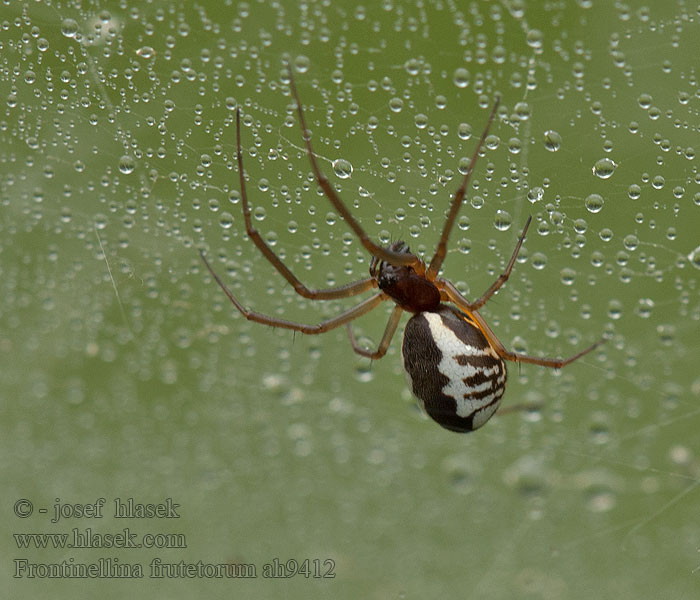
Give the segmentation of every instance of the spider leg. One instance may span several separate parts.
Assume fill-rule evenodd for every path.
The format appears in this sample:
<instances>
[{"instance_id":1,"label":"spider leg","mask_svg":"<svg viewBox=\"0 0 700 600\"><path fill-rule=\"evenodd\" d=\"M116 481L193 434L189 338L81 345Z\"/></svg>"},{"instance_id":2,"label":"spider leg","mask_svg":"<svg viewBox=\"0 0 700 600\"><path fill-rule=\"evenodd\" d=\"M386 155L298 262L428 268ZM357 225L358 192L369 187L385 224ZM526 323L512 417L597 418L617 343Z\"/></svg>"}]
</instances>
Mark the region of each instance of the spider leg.
<instances>
[{"instance_id":1,"label":"spider leg","mask_svg":"<svg viewBox=\"0 0 700 600\"><path fill-rule=\"evenodd\" d=\"M310 132L307 126L302 106L294 80L291 66L288 66L290 88L295 101L307 154L317 182L331 203L354 232L365 249L374 256L388 263L399 266L410 266L421 276L425 271L425 264L415 255L389 250L376 244L366 233L357 221L348 210L321 170L316 160L310 138Z\"/></svg>"},{"instance_id":2,"label":"spider leg","mask_svg":"<svg viewBox=\"0 0 700 600\"><path fill-rule=\"evenodd\" d=\"M353 350L358 354L373 360L381 358L385 355L398 326L403 309L396 305L393 310L386 327L379 345L376 351L369 351L359 346L355 338L349 323L346 326L349 335Z\"/></svg>"},{"instance_id":3,"label":"spider leg","mask_svg":"<svg viewBox=\"0 0 700 600\"><path fill-rule=\"evenodd\" d=\"M294 288L297 293L306 298L318 300L336 299L352 296L377 287L376 281L372 278L367 278L354 283L327 289L309 289L292 273L268 245L252 224L250 207L248 201L244 174L241 144L240 119L240 106L236 110L236 134L237 156L240 184L241 200L245 225L248 236L272 265Z\"/></svg>"},{"instance_id":4,"label":"spider leg","mask_svg":"<svg viewBox=\"0 0 700 600\"><path fill-rule=\"evenodd\" d=\"M446 255L447 249L447 242L463 200L469 182L479 156L479 153L485 141L499 105L501 97L497 97L495 101L484 130L471 158L469 166L460 186L455 193L434 255L426 272L426 276L429 280L433 281L437 275Z\"/></svg>"},{"instance_id":5,"label":"spider leg","mask_svg":"<svg viewBox=\"0 0 700 600\"><path fill-rule=\"evenodd\" d=\"M445 286L444 290L449 298L458 308L466 313L475 321L493 349L502 359L514 362L523 363L529 363L551 368L559 369L565 366L587 354L602 344L606 340L602 339L574 355L567 358L556 358L536 357L507 350L494 333L481 315L474 309L472 304L465 300L458 292L455 295L456 289L448 282L444 282Z\"/></svg>"},{"instance_id":6,"label":"spider leg","mask_svg":"<svg viewBox=\"0 0 700 600\"><path fill-rule=\"evenodd\" d=\"M441 293L441 300L451 302L457 305L462 311L469 313L478 309L477 307L466 299L458 290L454 284L447 280L439 278L434 281Z\"/></svg>"},{"instance_id":7,"label":"spider leg","mask_svg":"<svg viewBox=\"0 0 700 600\"><path fill-rule=\"evenodd\" d=\"M486 291L481 297L472 303L468 303L471 310L477 310L485 304L498 289L508 280L521 247L532 219L531 215L527 221L520 236L507 266L505 270L497 279ZM445 281L444 283L452 287L452 293L458 295L459 293L453 285ZM463 301L467 300L462 297Z\"/></svg>"},{"instance_id":8,"label":"spider leg","mask_svg":"<svg viewBox=\"0 0 700 600\"><path fill-rule=\"evenodd\" d=\"M234 305L246 319L274 327L283 328L307 334L320 334L345 324L356 318L369 312L389 297L381 292L374 295L355 306L331 319L322 322L316 325L303 324L273 317L246 309L236 298L220 279L207 260L203 252L199 252L211 275Z\"/></svg>"}]
</instances>

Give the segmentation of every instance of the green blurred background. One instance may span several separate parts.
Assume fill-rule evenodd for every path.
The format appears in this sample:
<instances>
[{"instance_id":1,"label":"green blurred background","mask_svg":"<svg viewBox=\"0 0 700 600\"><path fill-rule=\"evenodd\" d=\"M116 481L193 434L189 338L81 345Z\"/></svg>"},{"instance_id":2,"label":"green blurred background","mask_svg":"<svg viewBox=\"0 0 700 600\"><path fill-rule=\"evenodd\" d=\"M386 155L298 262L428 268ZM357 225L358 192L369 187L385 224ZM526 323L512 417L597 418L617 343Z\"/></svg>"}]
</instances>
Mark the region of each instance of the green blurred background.
<instances>
[{"instance_id":1,"label":"green blurred background","mask_svg":"<svg viewBox=\"0 0 700 600\"><path fill-rule=\"evenodd\" d=\"M378 598L695 598L700 585L700 293L700 176L697 161L700 29L696 4L682 1L637 3L492 1L134 2L3 2L0 38L0 392L3 501L2 566L8 597L58 598L189 597ZM503 101L450 244L443 274L475 299L503 269L528 214L534 221L512 278L482 312L506 346L533 354L569 355L607 333L607 345L560 372L512 364L505 404L537 403L541 410L496 418L476 434L461 436L443 430L420 414L405 387L397 336L387 357L371 364L353 353L344 330L309 338L245 322L204 271L196 249L206 249L215 267L244 303L262 312L311 323L338 313L351 301L315 303L299 298L245 237L235 163L235 106L242 106L245 168L257 228L307 286L322 287L365 277L370 260L313 181L286 82L284 61L292 61L320 164L367 231L378 240L407 239L414 251L431 256L450 199L497 93ZM13 533L69 533L75 527L96 532L182 533L186 549L19 549ZM95 563L102 557L145 566L143 579L15 578L15 558L35 563ZM256 579L148 578L152 558L168 563L255 564ZM180 519L116 520L109 513L114 498L179 503ZM274 560L333 560L335 578L262 578L263 565ZM91 503L102 496L109 507L104 518L50 520L54 502ZM353 325L366 344L378 343L391 306L386 305ZM18 499L31 500L35 513L20 519L13 510Z\"/></svg>"}]
</instances>

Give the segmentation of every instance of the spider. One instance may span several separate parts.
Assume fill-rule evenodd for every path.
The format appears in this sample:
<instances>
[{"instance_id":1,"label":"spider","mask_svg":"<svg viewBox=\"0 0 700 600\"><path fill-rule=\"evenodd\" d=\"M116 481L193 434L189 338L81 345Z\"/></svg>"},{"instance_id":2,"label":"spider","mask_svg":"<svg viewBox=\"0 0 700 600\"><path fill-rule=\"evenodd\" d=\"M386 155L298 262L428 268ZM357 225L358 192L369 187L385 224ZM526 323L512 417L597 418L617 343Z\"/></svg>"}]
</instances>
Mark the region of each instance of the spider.
<instances>
[{"instance_id":1,"label":"spider","mask_svg":"<svg viewBox=\"0 0 700 600\"><path fill-rule=\"evenodd\" d=\"M533 364L558 369L589 353L602 343L603 339L568 358L543 358L509 351L499 340L478 311L508 280L532 218L528 218L504 271L480 298L472 302L466 299L450 281L438 276L447 251L447 243L479 155L497 111L500 99L496 99L462 182L454 195L434 255L428 264L412 253L404 241L397 241L382 247L373 241L349 211L319 167L315 157L301 102L290 67L288 73L290 90L295 103L307 155L317 182L325 195L371 256L368 278L329 289L308 289L278 257L253 226L246 188L241 145L240 106L236 111L236 149L243 216L248 237L271 264L300 295L311 300L341 299L378 289L376 293L348 310L316 325L304 324L266 315L244 307L215 272L202 250L201 256L209 272L236 308L246 319L270 326L289 329L306 334L321 334L345 324L354 353L376 360L384 356L396 331L403 311L414 313L405 326L402 345L402 360L412 392L419 399L428 415L445 429L466 433L483 426L497 410L505 390L507 361ZM393 300L395 305L376 350L368 350L358 345L349 323L374 309L386 300Z\"/></svg>"}]
</instances>

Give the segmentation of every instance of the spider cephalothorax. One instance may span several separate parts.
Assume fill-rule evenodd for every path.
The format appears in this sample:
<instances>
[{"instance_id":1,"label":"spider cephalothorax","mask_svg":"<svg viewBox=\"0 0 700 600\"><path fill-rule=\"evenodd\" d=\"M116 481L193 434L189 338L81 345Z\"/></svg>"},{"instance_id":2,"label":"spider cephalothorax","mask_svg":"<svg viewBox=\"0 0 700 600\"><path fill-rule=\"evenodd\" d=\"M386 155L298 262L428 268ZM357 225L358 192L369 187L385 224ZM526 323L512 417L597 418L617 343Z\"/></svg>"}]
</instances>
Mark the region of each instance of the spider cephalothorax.
<instances>
[{"instance_id":1,"label":"spider cephalothorax","mask_svg":"<svg viewBox=\"0 0 700 600\"><path fill-rule=\"evenodd\" d=\"M289 84L301 126L307 155L318 184L326 196L372 257L369 278L332 288L317 290L307 288L280 259L253 226L246 190L240 132L240 106L236 111L237 160L243 213L247 234L265 257L301 296L314 300L329 300L349 297L376 289L375 294L335 317L315 325L308 325L262 314L245 308L219 278L201 251L202 257L210 273L239 312L248 320L310 334L319 334L346 324L353 350L358 354L374 359L383 357L398 326L403 311L414 313L406 325L402 347L402 358L413 392L431 417L443 427L458 432L469 432L483 425L497 410L505 389L506 373L505 361L524 362L552 368L561 368L593 350L602 340L568 358L540 358L510 351L501 343L478 311L497 290L507 281L531 221L527 220L505 270L480 298L472 302L466 299L449 280L437 276L447 252L447 243L480 152L499 105L497 98L461 183L454 196L434 255L428 265L412 253L404 242L398 241L383 247L373 241L343 203L317 164L301 104L291 70L289 70ZM372 310L385 300L393 300L395 305L377 349L373 351L361 347L354 338L349 322Z\"/></svg>"},{"instance_id":2,"label":"spider cephalothorax","mask_svg":"<svg viewBox=\"0 0 700 600\"><path fill-rule=\"evenodd\" d=\"M404 310L414 313L435 310L440 303L441 297L439 289L423 274L417 273L414 267L406 265L395 265L383 260L373 257L370 266L370 275L376 279L379 289L386 293L399 306ZM387 250L408 255L419 261L403 241L398 241L386 246Z\"/></svg>"}]
</instances>

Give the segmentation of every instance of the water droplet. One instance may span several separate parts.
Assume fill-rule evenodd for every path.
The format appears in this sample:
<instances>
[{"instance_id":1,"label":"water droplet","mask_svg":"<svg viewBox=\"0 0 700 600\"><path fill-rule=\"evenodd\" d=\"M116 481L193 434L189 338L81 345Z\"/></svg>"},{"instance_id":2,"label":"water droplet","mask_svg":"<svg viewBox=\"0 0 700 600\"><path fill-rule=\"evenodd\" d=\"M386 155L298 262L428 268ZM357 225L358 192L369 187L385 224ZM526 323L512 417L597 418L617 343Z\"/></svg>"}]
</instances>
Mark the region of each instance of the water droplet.
<instances>
[{"instance_id":1,"label":"water droplet","mask_svg":"<svg viewBox=\"0 0 700 600\"><path fill-rule=\"evenodd\" d=\"M71 38L75 37L79 29L79 24L73 19L68 18L63 20L61 24L61 33L66 37Z\"/></svg>"},{"instance_id":2,"label":"water droplet","mask_svg":"<svg viewBox=\"0 0 700 600\"><path fill-rule=\"evenodd\" d=\"M652 310L654 306L654 300L647 298L639 298L635 311L638 316L642 318L649 318L651 314Z\"/></svg>"},{"instance_id":3,"label":"water droplet","mask_svg":"<svg viewBox=\"0 0 700 600\"><path fill-rule=\"evenodd\" d=\"M233 224L234 219L231 213L225 211L221 213L219 223L222 228L226 229L230 228Z\"/></svg>"},{"instance_id":4,"label":"water droplet","mask_svg":"<svg viewBox=\"0 0 700 600\"><path fill-rule=\"evenodd\" d=\"M513 137L508 140L508 149L511 154L520 154L522 149L522 145L520 139L515 137Z\"/></svg>"},{"instance_id":5,"label":"water droplet","mask_svg":"<svg viewBox=\"0 0 700 600\"><path fill-rule=\"evenodd\" d=\"M533 267L537 270L542 270L546 267L547 259L546 255L540 252L537 252L532 255L531 263Z\"/></svg>"},{"instance_id":6,"label":"water droplet","mask_svg":"<svg viewBox=\"0 0 700 600\"><path fill-rule=\"evenodd\" d=\"M543 32L537 29L532 29L527 32L526 41L529 46L535 49L541 49L543 44Z\"/></svg>"},{"instance_id":7,"label":"water droplet","mask_svg":"<svg viewBox=\"0 0 700 600\"><path fill-rule=\"evenodd\" d=\"M544 194L544 189L540 187L534 187L528 190L527 197L528 201L533 204L539 201L543 198Z\"/></svg>"},{"instance_id":8,"label":"water droplet","mask_svg":"<svg viewBox=\"0 0 700 600\"><path fill-rule=\"evenodd\" d=\"M614 320L618 320L621 318L623 311L623 304L619 300L613 299L608 302L608 317Z\"/></svg>"},{"instance_id":9,"label":"water droplet","mask_svg":"<svg viewBox=\"0 0 700 600\"><path fill-rule=\"evenodd\" d=\"M277 246L278 240L278 234L274 231L268 231L265 235L265 240L268 246L273 247ZM226 225L222 221L222 226L227 227L231 225Z\"/></svg>"},{"instance_id":10,"label":"water droplet","mask_svg":"<svg viewBox=\"0 0 700 600\"><path fill-rule=\"evenodd\" d=\"M511 228L512 222L512 216L506 211L498 209L496 213L494 221L494 226L500 231L506 231Z\"/></svg>"},{"instance_id":11,"label":"water droplet","mask_svg":"<svg viewBox=\"0 0 700 600\"><path fill-rule=\"evenodd\" d=\"M415 76L419 73L420 65L419 61L414 58L410 58L412 59L407 60L404 66L407 72L411 75Z\"/></svg>"},{"instance_id":12,"label":"water droplet","mask_svg":"<svg viewBox=\"0 0 700 600\"><path fill-rule=\"evenodd\" d=\"M646 109L644 110L649 109L652 103L652 96L648 94L644 93L639 96L638 101L639 104L641 108Z\"/></svg>"},{"instance_id":13,"label":"water droplet","mask_svg":"<svg viewBox=\"0 0 700 600\"><path fill-rule=\"evenodd\" d=\"M428 122L428 116L422 113L417 113L414 120L417 128L419 129L423 129L427 126Z\"/></svg>"},{"instance_id":14,"label":"water droplet","mask_svg":"<svg viewBox=\"0 0 700 600\"><path fill-rule=\"evenodd\" d=\"M587 230L588 226L587 222L583 219L577 219L573 221L574 230L579 234L584 234Z\"/></svg>"},{"instance_id":15,"label":"water droplet","mask_svg":"<svg viewBox=\"0 0 700 600\"><path fill-rule=\"evenodd\" d=\"M69 223L72 219L72 211L70 207L65 207L61 209L61 214L60 218L63 223Z\"/></svg>"},{"instance_id":16,"label":"water droplet","mask_svg":"<svg viewBox=\"0 0 700 600\"><path fill-rule=\"evenodd\" d=\"M555 152L559 150L561 146L562 140L561 135L557 132L553 130L549 130L544 133L545 148L551 152Z\"/></svg>"},{"instance_id":17,"label":"water droplet","mask_svg":"<svg viewBox=\"0 0 700 600\"><path fill-rule=\"evenodd\" d=\"M518 102L514 107L514 112L516 117L521 121L525 121L529 119L531 114L530 105L526 102Z\"/></svg>"},{"instance_id":18,"label":"water droplet","mask_svg":"<svg viewBox=\"0 0 700 600\"><path fill-rule=\"evenodd\" d=\"M153 58L156 53L155 49L149 46L144 46L136 50L136 54L141 57L147 59Z\"/></svg>"},{"instance_id":19,"label":"water droplet","mask_svg":"<svg viewBox=\"0 0 700 600\"><path fill-rule=\"evenodd\" d=\"M107 217L101 213L97 213L94 218L94 224L95 228L99 230L103 230L106 228L108 221Z\"/></svg>"},{"instance_id":20,"label":"water droplet","mask_svg":"<svg viewBox=\"0 0 700 600\"><path fill-rule=\"evenodd\" d=\"M467 69L459 67L455 70L453 80L455 84L458 88L465 88L469 85L470 81L470 73Z\"/></svg>"},{"instance_id":21,"label":"water droplet","mask_svg":"<svg viewBox=\"0 0 700 600\"><path fill-rule=\"evenodd\" d=\"M481 196L476 195L471 198L470 203L473 208L477 209L477 210L482 208L484 204L484 198Z\"/></svg>"},{"instance_id":22,"label":"water droplet","mask_svg":"<svg viewBox=\"0 0 700 600\"><path fill-rule=\"evenodd\" d=\"M497 149L500 142L500 138L494 134L492 134L487 136L484 142L485 147L491 150Z\"/></svg>"},{"instance_id":23,"label":"water droplet","mask_svg":"<svg viewBox=\"0 0 700 600\"><path fill-rule=\"evenodd\" d=\"M623 239L623 243L626 249L630 251L634 251L638 247L639 241L638 237L636 235L630 234Z\"/></svg>"},{"instance_id":24,"label":"water droplet","mask_svg":"<svg viewBox=\"0 0 700 600\"><path fill-rule=\"evenodd\" d=\"M699 246L689 253L688 258L691 264L696 268L700 270L700 246Z\"/></svg>"},{"instance_id":25,"label":"water droplet","mask_svg":"<svg viewBox=\"0 0 700 600\"><path fill-rule=\"evenodd\" d=\"M472 130L471 126L465 123L460 123L458 127L458 135L461 140L466 140L470 139L472 134Z\"/></svg>"},{"instance_id":26,"label":"water droplet","mask_svg":"<svg viewBox=\"0 0 700 600\"><path fill-rule=\"evenodd\" d=\"M310 61L309 58L303 55L298 55L294 60L294 67L297 72L302 73L306 73L310 65Z\"/></svg>"},{"instance_id":27,"label":"water droplet","mask_svg":"<svg viewBox=\"0 0 700 600\"><path fill-rule=\"evenodd\" d=\"M592 415L591 420L588 427L592 442L598 444L604 444L608 442L610 437L610 428L607 415L602 413L597 412Z\"/></svg>"},{"instance_id":28,"label":"water droplet","mask_svg":"<svg viewBox=\"0 0 700 600\"><path fill-rule=\"evenodd\" d=\"M659 324L656 329L661 343L666 346L672 346L674 342L676 330L675 326L666 324Z\"/></svg>"},{"instance_id":29,"label":"water droplet","mask_svg":"<svg viewBox=\"0 0 700 600\"><path fill-rule=\"evenodd\" d=\"M397 113L401 112L403 105L404 104L402 99L397 97L395 97L390 100L389 105L391 111Z\"/></svg>"},{"instance_id":30,"label":"water droplet","mask_svg":"<svg viewBox=\"0 0 700 600\"><path fill-rule=\"evenodd\" d=\"M120 172L124 174L131 174L134 170L136 166L136 163L133 157L128 155L125 155L120 158L118 167Z\"/></svg>"},{"instance_id":31,"label":"water droplet","mask_svg":"<svg viewBox=\"0 0 700 600\"><path fill-rule=\"evenodd\" d=\"M573 284L576 276L576 271L570 268L566 267L560 271L560 277L563 284L569 286Z\"/></svg>"},{"instance_id":32,"label":"water droplet","mask_svg":"<svg viewBox=\"0 0 700 600\"><path fill-rule=\"evenodd\" d=\"M506 61L507 57L507 51L502 45L498 45L494 47L492 55L493 61L497 64L502 64Z\"/></svg>"},{"instance_id":33,"label":"water droplet","mask_svg":"<svg viewBox=\"0 0 700 600\"><path fill-rule=\"evenodd\" d=\"M594 214L600 212L603 206L604 202L603 197L598 194L592 193L585 199L584 204L588 211Z\"/></svg>"},{"instance_id":34,"label":"water droplet","mask_svg":"<svg viewBox=\"0 0 700 600\"><path fill-rule=\"evenodd\" d=\"M462 254L466 255L470 253L471 249L471 245L472 243L470 239L466 238L462 238L456 242L456 246L457 250Z\"/></svg>"},{"instance_id":35,"label":"water droplet","mask_svg":"<svg viewBox=\"0 0 700 600\"><path fill-rule=\"evenodd\" d=\"M611 177L616 169L617 165L612 159L606 157L597 161L594 166L592 170L594 175L602 179L607 179Z\"/></svg>"},{"instance_id":36,"label":"water droplet","mask_svg":"<svg viewBox=\"0 0 700 600\"><path fill-rule=\"evenodd\" d=\"M350 162L346 160L341 158L333 161L332 166L335 173L337 177L341 179L345 179L349 178L352 174L353 170L353 166Z\"/></svg>"}]
</instances>

